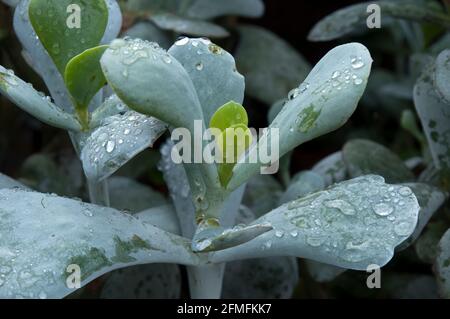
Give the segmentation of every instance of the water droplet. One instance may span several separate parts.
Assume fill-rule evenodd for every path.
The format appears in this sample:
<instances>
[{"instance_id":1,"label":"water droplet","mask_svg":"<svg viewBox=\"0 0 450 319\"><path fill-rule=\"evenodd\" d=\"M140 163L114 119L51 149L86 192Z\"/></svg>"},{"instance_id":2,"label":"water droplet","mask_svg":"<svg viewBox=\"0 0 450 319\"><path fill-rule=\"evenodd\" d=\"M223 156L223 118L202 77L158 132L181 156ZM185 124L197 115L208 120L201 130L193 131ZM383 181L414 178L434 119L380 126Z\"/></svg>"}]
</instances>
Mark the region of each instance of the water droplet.
<instances>
[{"instance_id":1,"label":"water droplet","mask_svg":"<svg viewBox=\"0 0 450 319\"><path fill-rule=\"evenodd\" d=\"M309 245L313 247L317 247L323 244L326 238L323 235L319 234L311 234L313 235L308 235L306 241Z\"/></svg>"},{"instance_id":2,"label":"water droplet","mask_svg":"<svg viewBox=\"0 0 450 319\"><path fill-rule=\"evenodd\" d=\"M109 140L106 144L106 152L109 153L113 152L115 148L115 142L110 140L110 142Z\"/></svg>"},{"instance_id":3,"label":"water droplet","mask_svg":"<svg viewBox=\"0 0 450 319\"><path fill-rule=\"evenodd\" d=\"M198 71L202 71L204 67L203 63L200 62L196 64L196 68Z\"/></svg>"},{"instance_id":4,"label":"water droplet","mask_svg":"<svg viewBox=\"0 0 450 319\"><path fill-rule=\"evenodd\" d=\"M124 132L125 136L126 135L130 134L130 129L125 129Z\"/></svg>"},{"instance_id":5,"label":"water droplet","mask_svg":"<svg viewBox=\"0 0 450 319\"><path fill-rule=\"evenodd\" d=\"M355 215L356 212L354 207L348 202L343 200L337 199L335 200L330 200L325 202L324 205L329 208L335 208L345 215Z\"/></svg>"},{"instance_id":6,"label":"water droplet","mask_svg":"<svg viewBox=\"0 0 450 319\"><path fill-rule=\"evenodd\" d=\"M354 84L356 85L360 85L364 82L363 81L361 78L357 78L354 80Z\"/></svg>"},{"instance_id":7,"label":"water droplet","mask_svg":"<svg viewBox=\"0 0 450 319\"><path fill-rule=\"evenodd\" d=\"M170 64L172 61L170 57L169 56L165 56L164 55L163 60L165 63Z\"/></svg>"},{"instance_id":8,"label":"water droplet","mask_svg":"<svg viewBox=\"0 0 450 319\"><path fill-rule=\"evenodd\" d=\"M93 215L92 211L88 208L87 208L83 210L83 213L85 216L92 217Z\"/></svg>"},{"instance_id":9,"label":"water droplet","mask_svg":"<svg viewBox=\"0 0 450 319\"><path fill-rule=\"evenodd\" d=\"M288 93L288 99L291 100L295 99L300 93L300 90L297 88L296 88L292 90Z\"/></svg>"},{"instance_id":10,"label":"water droplet","mask_svg":"<svg viewBox=\"0 0 450 319\"><path fill-rule=\"evenodd\" d=\"M187 44L188 42L189 44L189 38L187 37L183 37L179 39L175 42L175 45L179 46L183 46Z\"/></svg>"},{"instance_id":11,"label":"water droplet","mask_svg":"<svg viewBox=\"0 0 450 319\"><path fill-rule=\"evenodd\" d=\"M351 60L351 64L353 69L359 69L365 66L364 62L363 62L361 57L353 57Z\"/></svg>"},{"instance_id":12,"label":"water droplet","mask_svg":"<svg viewBox=\"0 0 450 319\"><path fill-rule=\"evenodd\" d=\"M412 193L411 189L410 189L407 187L401 187L398 191L401 196L406 196L404 197L411 195Z\"/></svg>"},{"instance_id":13,"label":"water droplet","mask_svg":"<svg viewBox=\"0 0 450 319\"><path fill-rule=\"evenodd\" d=\"M296 237L298 236L298 231L294 230L290 232L290 235L295 238Z\"/></svg>"},{"instance_id":14,"label":"water droplet","mask_svg":"<svg viewBox=\"0 0 450 319\"><path fill-rule=\"evenodd\" d=\"M339 71L335 71L335 73L334 71L331 78L333 79L337 79L341 74Z\"/></svg>"},{"instance_id":15,"label":"water droplet","mask_svg":"<svg viewBox=\"0 0 450 319\"><path fill-rule=\"evenodd\" d=\"M280 230L278 230L275 232L275 236L278 238L282 238L284 236L284 232Z\"/></svg>"},{"instance_id":16,"label":"water droplet","mask_svg":"<svg viewBox=\"0 0 450 319\"><path fill-rule=\"evenodd\" d=\"M373 206L373 209L376 214L380 216L386 216L390 215L393 211L394 210L393 207L385 203L378 203Z\"/></svg>"},{"instance_id":17,"label":"water droplet","mask_svg":"<svg viewBox=\"0 0 450 319\"><path fill-rule=\"evenodd\" d=\"M264 243L263 246L263 250L266 249L270 249L272 245L272 242L270 241L268 241Z\"/></svg>"}]
</instances>

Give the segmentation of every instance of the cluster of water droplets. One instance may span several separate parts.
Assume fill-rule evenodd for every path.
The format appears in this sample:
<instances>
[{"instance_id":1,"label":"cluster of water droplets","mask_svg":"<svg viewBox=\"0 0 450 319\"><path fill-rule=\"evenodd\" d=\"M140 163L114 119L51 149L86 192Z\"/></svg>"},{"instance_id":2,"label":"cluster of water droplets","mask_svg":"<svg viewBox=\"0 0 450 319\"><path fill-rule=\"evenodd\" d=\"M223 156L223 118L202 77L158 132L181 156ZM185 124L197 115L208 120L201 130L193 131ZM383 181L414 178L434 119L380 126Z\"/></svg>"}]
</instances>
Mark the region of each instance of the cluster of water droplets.
<instances>
[{"instance_id":1,"label":"cluster of water droplets","mask_svg":"<svg viewBox=\"0 0 450 319\"><path fill-rule=\"evenodd\" d=\"M285 206L288 210L284 212L283 223L274 223L273 239L263 243L262 249L269 249L275 240L295 239L302 240L311 247L320 247L323 252L349 262L356 263L382 255L389 255L392 250L413 232L417 221L417 215L413 212L419 208L411 190L404 186L394 186L385 184L382 177L369 175L335 185L328 189L291 202Z\"/></svg>"}]
</instances>

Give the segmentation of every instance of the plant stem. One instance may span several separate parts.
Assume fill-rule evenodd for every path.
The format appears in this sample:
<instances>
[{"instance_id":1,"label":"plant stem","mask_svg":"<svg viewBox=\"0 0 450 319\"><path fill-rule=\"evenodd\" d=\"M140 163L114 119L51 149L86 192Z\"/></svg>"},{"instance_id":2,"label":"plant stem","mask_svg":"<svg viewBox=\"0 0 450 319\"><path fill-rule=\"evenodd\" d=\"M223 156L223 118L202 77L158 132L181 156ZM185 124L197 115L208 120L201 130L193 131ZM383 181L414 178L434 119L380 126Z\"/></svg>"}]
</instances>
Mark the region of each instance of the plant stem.
<instances>
[{"instance_id":1,"label":"plant stem","mask_svg":"<svg viewBox=\"0 0 450 319\"><path fill-rule=\"evenodd\" d=\"M203 266L199 266L187 267L188 273L189 284L190 294L192 299L220 299L222 291L223 277L225 268L225 264L215 264L213 265Z\"/></svg>"},{"instance_id":2,"label":"plant stem","mask_svg":"<svg viewBox=\"0 0 450 319\"><path fill-rule=\"evenodd\" d=\"M93 204L108 207L110 206L109 192L107 179L104 180L100 182L96 182L88 180L87 179L89 192L90 202Z\"/></svg>"}]
</instances>

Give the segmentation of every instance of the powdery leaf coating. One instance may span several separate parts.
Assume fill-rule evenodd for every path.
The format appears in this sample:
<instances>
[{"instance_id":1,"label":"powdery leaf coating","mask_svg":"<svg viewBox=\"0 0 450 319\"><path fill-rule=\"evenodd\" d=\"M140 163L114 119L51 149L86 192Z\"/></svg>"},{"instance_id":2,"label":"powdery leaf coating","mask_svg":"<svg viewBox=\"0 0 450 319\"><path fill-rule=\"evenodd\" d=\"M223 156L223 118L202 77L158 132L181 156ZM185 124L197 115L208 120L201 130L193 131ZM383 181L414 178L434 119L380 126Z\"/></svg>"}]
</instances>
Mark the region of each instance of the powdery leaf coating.
<instances>
[{"instance_id":1,"label":"powdery leaf coating","mask_svg":"<svg viewBox=\"0 0 450 319\"><path fill-rule=\"evenodd\" d=\"M295 256L310 259L344 268L363 270L370 264L384 265L392 258L395 248L412 234L417 224L419 206L416 198L409 187L385 184L381 176L367 175L334 185L330 188L283 205L257 220L252 224L269 223L274 229L247 243L227 250L216 252L211 258L215 262L250 258L274 256Z\"/></svg>"},{"instance_id":2,"label":"powdery leaf coating","mask_svg":"<svg viewBox=\"0 0 450 319\"><path fill-rule=\"evenodd\" d=\"M384 146L369 140L357 139L347 142L343 149L343 158L348 170L350 177L356 177L367 174L375 174L383 176L388 183L395 183L410 182L414 180L414 176L401 159L394 153Z\"/></svg>"},{"instance_id":3,"label":"powdery leaf coating","mask_svg":"<svg viewBox=\"0 0 450 319\"><path fill-rule=\"evenodd\" d=\"M246 79L247 90L247 94L269 105L277 101L284 96L295 86L299 83L304 80L311 68L308 62L294 49L285 41L270 31L259 27L247 25L241 25L238 29L240 34L240 38L235 55L239 71L243 73Z\"/></svg>"},{"instance_id":4,"label":"powdery leaf coating","mask_svg":"<svg viewBox=\"0 0 450 319\"><path fill-rule=\"evenodd\" d=\"M11 188L18 188L26 190L29 188L26 186L4 174L0 173L0 189Z\"/></svg>"},{"instance_id":5,"label":"powdery leaf coating","mask_svg":"<svg viewBox=\"0 0 450 319\"><path fill-rule=\"evenodd\" d=\"M150 264L146 265L140 265L117 270L110 274L105 283L99 298L106 299L175 299L180 298L181 288L181 273L178 265L172 264Z\"/></svg>"},{"instance_id":6,"label":"powdery leaf coating","mask_svg":"<svg viewBox=\"0 0 450 319\"><path fill-rule=\"evenodd\" d=\"M33 88L30 84L26 83L16 76L14 75L13 71L4 69L6 68L0 66L0 93L6 97L23 110L45 123L60 128L73 131L80 131L81 127L79 123L73 115L62 110L57 106L51 102L51 98L47 97Z\"/></svg>"},{"instance_id":7,"label":"powdery leaf coating","mask_svg":"<svg viewBox=\"0 0 450 319\"><path fill-rule=\"evenodd\" d=\"M148 18L153 22L160 28L164 30L168 30L173 31L180 34L185 34L195 36L205 36L218 38L227 37L229 34L227 30L220 26L210 22L178 16L173 14L165 13L160 13L155 15L152 15Z\"/></svg>"},{"instance_id":8,"label":"powdery leaf coating","mask_svg":"<svg viewBox=\"0 0 450 319\"><path fill-rule=\"evenodd\" d=\"M311 170L323 176L325 181L325 185L328 186L345 180L348 174L347 169L344 162L342 152L340 151L332 154L326 157L313 166Z\"/></svg>"},{"instance_id":9,"label":"powdery leaf coating","mask_svg":"<svg viewBox=\"0 0 450 319\"><path fill-rule=\"evenodd\" d=\"M122 115L117 115L109 117L104 120L103 125L91 133L85 142L81 154L84 171L88 179L95 181L100 181L108 177L112 174L137 154L154 143L166 129L165 124L153 118L138 113L133 111L129 111Z\"/></svg>"},{"instance_id":10,"label":"powdery leaf coating","mask_svg":"<svg viewBox=\"0 0 450 319\"><path fill-rule=\"evenodd\" d=\"M218 108L230 101L234 101L239 104L243 104L245 86L244 77L237 71L235 61L232 55L209 40L196 38L181 38L167 51L180 62L189 75L195 87L204 114L205 122L208 124L212 116Z\"/></svg>"},{"instance_id":11,"label":"powdery leaf coating","mask_svg":"<svg viewBox=\"0 0 450 319\"><path fill-rule=\"evenodd\" d=\"M226 15L234 15L254 18L262 16L264 12L264 3L260 0L229 0L225 1L217 0L195 0L191 5L187 11L186 14L191 17L201 19L211 19Z\"/></svg>"},{"instance_id":12,"label":"powdery leaf coating","mask_svg":"<svg viewBox=\"0 0 450 319\"><path fill-rule=\"evenodd\" d=\"M445 298L450 298L450 230L447 231L439 242L437 259L436 260L436 270L438 278L438 283L440 291L441 296Z\"/></svg>"},{"instance_id":13,"label":"powdery leaf coating","mask_svg":"<svg viewBox=\"0 0 450 319\"><path fill-rule=\"evenodd\" d=\"M450 168L450 107L450 102L441 97L438 93L433 83L436 70L433 66L424 70L422 76L418 79L414 88L414 101L415 107L419 115L421 123L427 139L435 167L439 169Z\"/></svg>"},{"instance_id":14,"label":"powdery leaf coating","mask_svg":"<svg viewBox=\"0 0 450 319\"><path fill-rule=\"evenodd\" d=\"M148 224L144 224L130 215L111 209L83 203L78 201L41 193L5 189L0 191L0 255L1 265L0 298L61 298L74 291L66 286L66 280L70 273L66 272L67 265L78 264L81 269L82 286L97 277L107 272L119 268L144 263L170 263L195 264L197 259L190 251L188 241L175 235L168 233Z\"/></svg>"},{"instance_id":15,"label":"powdery leaf coating","mask_svg":"<svg viewBox=\"0 0 450 319\"><path fill-rule=\"evenodd\" d=\"M131 108L141 113L149 115L176 127L192 128L195 120L203 120L203 114L194 85L186 71L178 61L155 43L145 41L138 39L119 39L112 42L112 43L101 59L101 63L106 79L119 98Z\"/></svg>"},{"instance_id":16,"label":"powdery leaf coating","mask_svg":"<svg viewBox=\"0 0 450 319\"><path fill-rule=\"evenodd\" d=\"M366 23L369 16L374 11L367 12L369 5L374 4L379 6L382 16L382 27L385 27L392 23L393 18L422 22L432 22L446 26L450 26L450 19L441 11L435 7L412 0L398 0L396 1L382 1L368 2L352 5L336 11L319 21L310 32L308 39L311 41L327 41L337 39L341 37L346 36L361 30L368 30Z\"/></svg>"}]
</instances>

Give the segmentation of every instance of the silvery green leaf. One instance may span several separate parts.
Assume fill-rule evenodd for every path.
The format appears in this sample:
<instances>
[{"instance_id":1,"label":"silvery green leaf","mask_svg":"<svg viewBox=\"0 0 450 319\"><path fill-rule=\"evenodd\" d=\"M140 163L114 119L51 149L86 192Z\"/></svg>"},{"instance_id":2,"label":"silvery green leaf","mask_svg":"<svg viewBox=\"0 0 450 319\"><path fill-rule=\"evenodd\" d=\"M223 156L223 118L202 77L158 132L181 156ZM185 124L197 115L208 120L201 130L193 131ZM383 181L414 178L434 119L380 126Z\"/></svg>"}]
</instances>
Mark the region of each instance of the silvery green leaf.
<instances>
[{"instance_id":1,"label":"silvery green leaf","mask_svg":"<svg viewBox=\"0 0 450 319\"><path fill-rule=\"evenodd\" d=\"M215 0L194 0L186 12L187 15L194 18L203 19L211 19L226 15L234 15L255 18L262 16L264 12L264 3L260 0L229 0L225 1Z\"/></svg>"},{"instance_id":2,"label":"silvery green leaf","mask_svg":"<svg viewBox=\"0 0 450 319\"><path fill-rule=\"evenodd\" d=\"M157 27L152 23L147 21L142 21L137 23L127 30L123 35L133 38L138 38L149 41L158 43L162 48L167 49L172 45L172 40L169 33Z\"/></svg>"},{"instance_id":3,"label":"silvery green leaf","mask_svg":"<svg viewBox=\"0 0 450 319\"><path fill-rule=\"evenodd\" d=\"M110 201L111 207L121 210L126 210L135 213L142 211L149 208L163 205L167 203L167 201L162 194L145 185L135 181L135 180L124 177L111 177L108 181L110 196Z\"/></svg>"},{"instance_id":4,"label":"silvery green leaf","mask_svg":"<svg viewBox=\"0 0 450 319\"><path fill-rule=\"evenodd\" d=\"M398 156L383 145L368 140L358 139L347 142L343 149L343 158L350 176L351 177L355 177L367 174L375 174L383 176L388 183L399 183L410 182L414 180L414 177L412 173Z\"/></svg>"},{"instance_id":5,"label":"silvery green leaf","mask_svg":"<svg viewBox=\"0 0 450 319\"><path fill-rule=\"evenodd\" d=\"M435 67L430 67L425 69L422 75L417 81L414 90L414 103L427 139L435 167L439 169L444 168L450 168L450 127L448 124L450 121L449 103L439 96L433 84L433 79L435 75Z\"/></svg>"},{"instance_id":6,"label":"silvery green leaf","mask_svg":"<svg viewBox=\"0 0 450 319\"><path fill-rule=\"evenodd\" d=\"M302 84L289 93L289 100L278 115L270 125L269 129L238 163L234 168L232 178L228 187L232 189L259 171L263 164L259 161L255 163L249 163L252 158L259 158L260 147L268 148L266 153L271 154L271 145L278 141L271 141L270 129L278 129L279 134L279 155L281 156L303 143L335 130L342 126L354 112L365 89L371 69L372 59L367 48L358 43L349 43L335 48L326 54L317 64Z\"/></svg>"},{"instance_id":7,"label":"silvery green leaf","mask_svg":"<svg viewBox=\"0 0 450 319\"><path fill-rule=\"evenodd\" d=\"M194 86L188 74L179 62L156 44L137 39L119 39L114 41L101 59L101 63L106 79L119 98L131 108L141 113L153 116L175 127L192 128L194 120L203 119L202 110Z\"/></svg>"},{"instance_id":8,"label":"silvery green leaf","mask_svg":"<svg viewBox=\"0 0 450 319\"><path fill-rule=\"evenodd\" d=\"M226 265L224 278L222 298L229 299L287 299L291 298L299 279L297 262L295 258L289 257L269 257L265 258L244 260L230 262Z\"/></svg>"},{"instance_id":9,"label":"silvery green leaf","mask_svg":"<svg viewBox=\"0 0 450 319\"><path fill-rule=\"evenodd\" d=\"M104 121L102 126L93 131L86 140L81 151L81 158L83 165L84 171L88 179L92 181L101 181L108 177L137 154L146 148L151 147L156 140L161 136L166 129L165 125L154 118L148 117L133 111L129 111L122 115L117 115L109 117Z\"/></svg>"},{"instance_id":10,"label":"silvery green leaf","mask_svg":"<svg viewBox=\"0 0 450 319\"><path fill-rule=\"evenodd\" d=\"M273 226L274 230L268 232L247 243L226 250L215 252L209 259L214 262L223 262L242 259L275 256L293 256L310 259L344 268L359 270L366 270L367 265L374 264L384 266L393 256L395 248L412 234L417 224L419 206L416 198L409 187L385 184L382 176L368 175L334 185L330 188L284 205L256 220L251 225L267 223ZM396 200L399 205L393 205Z\"/></svg>"},{"instance_id":11,"label":"silvery green leaf","mask_svg":"<svg viewBox=\"0 0 450 319\"><path fill-rule=\"evenodd\" d=\"M409 183L404 185L412 189L418 201L421 208L420 208L417 226L411 236L397 248L401 250L411 245L415 241L417 240L433 215L439 209L446 199L447 195L437 188L426 184L420 183Z\"/></svg>"},{"instance_id":12,"label":"silvery green leaf","mask_svg":"<svg viewBox=\"0 0 450 319\"><path fill-rule=\"evenodd\" d=\"M172 205L166 204L166 205L154 207L140 212L133 215L135 217L145 224L147 223L168 232L178 235L182 234L181 233L179 222L174 208Z\"/></svg>"},{"instance_id":13,"label":"silvery green leaf","mask_svg":"<svg viewBox=\"0 0 450 319\"><path fill-rule=\"evenodd\" d=\"M229 34L227 30L222 27L211 22L183 17L168 13L158 13L160 14L151 15L149 18L155 25L164 30L173 31L180 34L185 34L195 36L201 36L218 38L227 37Z\"/></svg>"},{"instance_id":14,"label":"silvery green leaf","mask_svg":"<svg viewBox=\"0 0 450 319\"><path fill-rule=\"evenodd\" d=\"M187 71L194 85L202 107L205 120L207 124L218 108L230 101L234 101L239 104L243 104L245 85L244 78L236 69L236 65L233 56L223 49L208 40L200 39L180 38L167 52L177 59Z\"/></svg>"},{"instance_id":15,"label":"silvery green leaf","mask_svg":"<svg viewBox=\"0 0 450 319\"><path fill-rule=\"evenodd\" d=\"M279 205L301 198L311 193L319 191L325 188L325 182L322 176L312 171L303 171L296 174L292 179L290 184L287 189L281 197L279 201Z\"/></svg>"},{"instance_id":16,"label":"silvery green leaf","mask_svg":"<svg viewBox=\"0 0 450 319\"><path fill-rule=\"evenodd\" d=\"M284 106L286 102L286 100L285 99L281 99L272 104L268 113L268 121L269 123L273 122L273 121L280 112Z\"/></svg>"},{"instance_id":17,"label":"silvery green leaf","mask_svg":"<svg viewBox=\"0 0 450 319\"><path fill-rule=\"evenodd\" d=\"M308 271L312 278L316 281L322 283L329 282L333 280L342 273L346 271L346 269L327 264L322 263L311 260L306 260L305 262Z\"/></svg>"},{"instance_id":18,"label":"silvery green leaf","mask_svg":"<svg viewBox=\"0 0 450 319\"><path fill-rule=\"evenodd\" d=\"M28 189L28 187L4 174L0 173L0 189L18 188L26 190Z\"/></svg>"},{"instance_id":19,"label":"silvery green leaf","mask_svg":"<svg viewBox=\"0 0 450 319\"><path fill-rule=\"evenodd\" d=\"M439 242L438 253L436 260L436 270L438 282L440 293L443 298L450 299L450 229L446 231L446 232Z\"/></svg>"},{"instance_id":20,"label":"silvery green leaf","mask_svg":"<svg viewBox=\"0 0 450 319\"><path fill-rule=\"evenodd\" d=\"M121 30L122 24L122 15L120 7L116 0L105 0L108 10L108 20L105 32L101 41L101 44L108 44L118 36Z\"/></svg>"},{"instance_id":21,"label":"silvery green leaf","mask_svg":"<svg viewBox=\"0 0 450 319\"><path fill-rule=\"evenodd\" d=\"M438 256L438 245L440 240L449 227L446 223L442 221L438 221L434 222L432 220L427 226L421 235L415 243L414 247L417 255L422 262L429 264L434 264L437 256Z\"/></svg>"},{"instance_id":22,"label":"silvery green leaf","mask_svg":"<svg viewBox=\"0 0 450 319\"><path fill-rule=\"evenodd\" d=\"M382 27L388 26L392 23L392 19L402 19L420 22L435 23L446 27L450 27L450 18L439 8L427 4L427 2L418 2L414 0L400 0L396 1L385 1L365 2L349 6L334 12L324 18L315 25L307 38L312 41L327 41L337 39L344 36L350 35L357 31L370 31L366 23L368 18L373 11L367 12L369 5L374 4L379 6L380 10Z\"/></svg>"},{"instance_id":23,"label":"silvery green leaf","mask_svg":"<svg viewBox=\"0 0 450 319\"><path fill-rule=\"evenodd\" d=\"M247 184L242 203L250 209L254 213L257 218L267 213L273 209L277 207L277 204L282 194L283 190L280 184L273 176L269 175L264 175L258 174L249 179Z\"/></svg>"},{"instance_id":24,"label":"silvery green leaf","mask_svg":"<svg viewBox=\"0 0 450 319\"><path fill-rule=\"evenodd\" d=\"M74 278L68 276L77 274L67 266L79 265L81 278L81 286L101 275L112 270L128 266L146 263L169 263L196 264L199 258L190 252L188 240L158 229L148 224L144 224L130 215L111 209L83 203L78 201L40 193L6 189L0 191L0 231L2 238L0 249L2 262L2 272L0 290L0 296L4 298L61 298L74 291L65 284Z\"/></svg>"},{"instance_id":25,"label":"silvery green leaf","mask_svg":"<svg viewBox=\"0 0 450 319\"><path fill-rule=\"evenodd\" d=\"M291 89L299 83L304 80L311 68L308 62L293 48L285 41L268 30L254 26L247 25L239 27L240 38L235 55L239 71L246 77L247 93L251 96L269 105L284 97Z\"/></svg>"},{"instance_id":26,"label":"silvery green leaf","mask_svg":"<svg viewBox=\"0 0 450 319\"><path fill-rule=\"evenodd\" d=\"M71 114L67 113L52 103L50 98L44 96L34 89L30 84L26 83L16 76L15 76L13 72L0 66L0 92L12 102L23 110L32 115L41 121L49 125L68 130L75 131L80 131L81 127L76 118Z\"/></svg>"},{"instance_id":27,"label":"silvery green leaf","mask_svg":"<svg viewBox=\"0 0 450 319\"><path fill-rule=\"evenodd\" d=\"M117 95L114 94L109 97L93 112L91 117L90 126L94 128L101 126L102 122L108 117L113 116L118 114L122 114L130 110L125 103L118 98Z\"/></svg>"},{"instance_id":28,"label":"silvery green leaf","mask_svg":"<svg viewBox=\"0 0 450 319\"><path fill-rule=\"evenodd\" d=\"M450 32L447 32L439 38L436 42L432 44L429 48L430 53L437 55L450 47Z\"/></svg>"},{"instance_id":29,"label":"silvery green leaf","mask_svg":"<svg viewBox=\"0 0 450 319\"><path fill-rule=\"evenodd\" d=\"M341 151L330 154L315 165L313 166L312 171L322 175L325 181L325 185L328 186L342 181L346 179L347 175L347 170L345 164L343 160L342 153Z\"/></svg>"},{"instance_id":30,"label":"silvery green leaf","mask_svg":"<svg viewBox=\"0 0 450 319\"><path fill-rule=\"evenodd\" d=\"M450 104L450 48L440 53L436 60L436 65L435 80L436 88L445 100Z\"/></svg>"},{"instance_id":31,"label":"silvery green leaf","mask_svg":"<svg viewBox=\"0 0 450 319\"><path fill-rule=\"evenodd\" d=\"M178 265L172 264L150 264L148 265L141 265L120 269L115 271L107 278L100 295L101 299L176 299L180 298L181 288L181 273Z\"/></svg>"}]
</instances>

